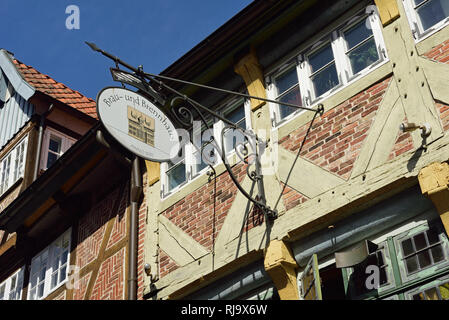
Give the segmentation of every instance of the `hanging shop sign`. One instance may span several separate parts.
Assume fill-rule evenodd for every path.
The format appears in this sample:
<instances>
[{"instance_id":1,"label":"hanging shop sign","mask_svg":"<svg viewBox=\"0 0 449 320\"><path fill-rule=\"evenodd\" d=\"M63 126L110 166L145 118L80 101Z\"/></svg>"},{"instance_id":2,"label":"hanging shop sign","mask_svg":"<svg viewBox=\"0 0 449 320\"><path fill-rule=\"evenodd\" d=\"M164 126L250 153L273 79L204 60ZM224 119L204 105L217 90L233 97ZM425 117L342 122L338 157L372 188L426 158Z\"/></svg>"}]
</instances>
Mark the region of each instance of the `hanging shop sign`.
<instances>
[{"instance_id":1,"label":"hanging shop sign","mask_svg":"<svg viewBox=\"0 0 449 320\"><path fill-rule=\"evenodd\" d=\"M101 121L109 133L122 145L127 149L138 156L150 161L161 162L167 161L177 156L180 146L178 135L176 130L173 124L167 116L157 107L142 95L128 89L115 87L108 87L101 90L97 97L97 112Z\"/></svg>"}]
</instances>

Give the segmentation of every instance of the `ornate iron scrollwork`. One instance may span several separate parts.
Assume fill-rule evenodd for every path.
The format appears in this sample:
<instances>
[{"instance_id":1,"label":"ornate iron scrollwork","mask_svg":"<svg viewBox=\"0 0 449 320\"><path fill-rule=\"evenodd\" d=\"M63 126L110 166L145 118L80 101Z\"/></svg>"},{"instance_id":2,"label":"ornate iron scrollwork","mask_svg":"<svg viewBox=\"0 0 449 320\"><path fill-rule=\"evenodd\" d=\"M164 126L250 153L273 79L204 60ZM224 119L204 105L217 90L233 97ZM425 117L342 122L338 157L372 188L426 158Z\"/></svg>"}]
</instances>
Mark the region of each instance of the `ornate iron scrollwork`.
<instances>
[{"instance_id":1,"label":"ornate iron scrollwork","mask_svg":"<svg viewBox=\"0 0 449 320\"><path fill-rule=\"evenodd\" d=\"M247 199L253 203L253 209L263 213L267 221L274 221L278 215L276 210L271 209L266 203L261 169L260 158L266 145L253 131L244 129L213 111L164 83L162 80L168 80L186 84L252 99L256 99L272 103L281 104L277 101L248 95L186 81L165 76L157 75L143 72L142 66L136 68L114 56L100 49L94 43L87 43L93 50L99 52L114 61L117 68L110 70L117 72L123 70L117 69L119 64L134 72L132 73L124 72L125 76L120 77L113 74L113 79L123 83L123 79L132 79L125 82L143 91L160 103L166 100L157 96L157 91L150 84L157 84L174 95L170 102L170 112L169 117L182 128L190 131L193 127L195 119L200 119L202 123L207 129L211 129L204 116L205 113L223 121L226 125L221 132L221 146L213 135L198 148L202 157L212 170L208 173L209 179L216 178L216 172L213 166L216 162L209 159L217 154L222 160L227 172L238 189ZM227 161L224 143L224 135L226 131L231 129L240 131L245 138L246 142L234 145L235 152L239 159L246 164L246 172L248 177L257 184L258 194L254 197L243 188L234 174L231 167ZM321 105L316 109L281 102L286 106L313 111L322 115L325 108ZM209 145L213 148L212 155L203 154ZM255 218L254 222L261 223L259 215ZM135 77L129 78L125 73ZM143 83L136 83L140 79Z\"/></svg>"}]
</instances>

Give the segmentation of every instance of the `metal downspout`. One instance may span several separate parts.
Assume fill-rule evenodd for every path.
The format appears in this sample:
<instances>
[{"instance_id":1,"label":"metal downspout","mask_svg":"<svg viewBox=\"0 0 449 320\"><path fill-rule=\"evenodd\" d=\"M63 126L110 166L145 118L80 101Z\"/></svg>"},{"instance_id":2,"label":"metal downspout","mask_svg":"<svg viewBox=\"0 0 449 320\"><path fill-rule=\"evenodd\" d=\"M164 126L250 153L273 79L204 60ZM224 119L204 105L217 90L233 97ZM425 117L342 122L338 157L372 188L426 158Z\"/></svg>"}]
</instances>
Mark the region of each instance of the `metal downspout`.
<instances>
[{"instance_id":1,"label":"metal downspout","mask_svg":"<svg viewBox=\"0 0 449 320\"><path fill-rule=\"evenodd\" d=\"M128 288L128 300L137 300L137 255L138 247L137 249L138 237L138 220L139 202L142 191L142 179L140 165L140 158L136 156L132 163L131 175L130 196L131 213L130 222L130 231L129 254Z\"/></svg>"},{"instance_id":2,"label":"metal downspout","mask_svg":"<svg viewBox=\"0 0 449 320\"><path fill-rule=\"evenodd\" d=\"M36 147L35 163L33 177L33 182L37 179L41 154L42 143L43 139L43 134L45 121L47 117L51 112L53 109L53 104L50 104L50 105L47 111L40 116L39 130L38 134L37 149Z\"/></svg>"}]
</instances>

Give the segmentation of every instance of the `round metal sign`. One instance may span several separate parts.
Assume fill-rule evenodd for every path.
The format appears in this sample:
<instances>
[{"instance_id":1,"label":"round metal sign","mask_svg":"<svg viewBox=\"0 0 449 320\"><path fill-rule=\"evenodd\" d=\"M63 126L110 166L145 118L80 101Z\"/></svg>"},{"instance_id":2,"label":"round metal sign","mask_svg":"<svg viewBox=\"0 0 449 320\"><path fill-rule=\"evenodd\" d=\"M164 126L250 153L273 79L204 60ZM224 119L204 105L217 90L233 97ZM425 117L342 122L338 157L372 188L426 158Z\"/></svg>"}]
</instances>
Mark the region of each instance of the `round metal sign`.
<instances>
[{"instance_id":1,"label":"round metal sign","mask_svg":"<svg viewBox=\"0 0 449 320\"><path fill-rule=\"evenodd\" d=\"M173 124L162 111L146 98L135 92L124 88L112 87L108 87L101 90L97 96L97 112L101 121L109 133L121 144L128 150L141 157L148 160L158 162L164 162L176 157L180 148L179 140L177 132Z\"/></svg>"}]
</instances>

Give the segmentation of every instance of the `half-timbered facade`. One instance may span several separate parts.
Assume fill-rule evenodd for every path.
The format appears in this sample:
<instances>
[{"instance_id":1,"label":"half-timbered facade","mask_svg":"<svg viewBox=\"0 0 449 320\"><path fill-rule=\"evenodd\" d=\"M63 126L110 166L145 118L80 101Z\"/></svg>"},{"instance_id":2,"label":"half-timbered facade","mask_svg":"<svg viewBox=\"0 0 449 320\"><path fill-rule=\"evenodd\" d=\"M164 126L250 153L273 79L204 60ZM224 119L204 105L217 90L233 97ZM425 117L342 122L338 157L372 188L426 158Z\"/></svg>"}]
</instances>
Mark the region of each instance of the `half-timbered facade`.
<instances>
[{"instance_id":1,"label":"half-timbered facade","mask_svg":"<svg viewBox=\"0 0 449 320\"><path fill-rule=\"evenodd\" d=\"M142 174L132 184L130 178L132 156L120 148L103 130L97 118L95 101L21 62L6 50L0 50L1 99L0 112L0 175L1 179L0 204L0 300L74 300L137 299L138 281L135 267L142 257L138 257L138 234L134 233L130 241L130 223L137 228L142 185Z\"/></svg>"},{"instance_id":2,"label":"half-timbered facade","mask_svg":"<svg viewBox=\"0 0 449 320\"><path fill-rule=\"evenodd\" d=\"M263 182L266 204L278 213L277 219L268 222L237 188L218 156L211 167L202 161L193 141L185 146L184 155L175 161L161 164L147 162L149 182L146 192L147 214L145 233L144 262L152 268L144 278L144 296L155 299L448 299L449 267L448 214L449 202L448 95L449 71L448 67L449 13L446 2L437 0L315 1L255 1L164 71L163 75L274 100L280 103L249 99L179 83L176 88L245 129L251 129L267 141L263 159ZM201 141L209 141L211 134L220 146L224 139L226 157L239 184L254 197L260 194L247 166L236 154L234 147L245 139L236 134L229 138L222 133L223 122L209 117L212 132ZM316 110L322 104L324 113L287 107L281 103L290 103Z\"/></svg>"}]
</instances>

